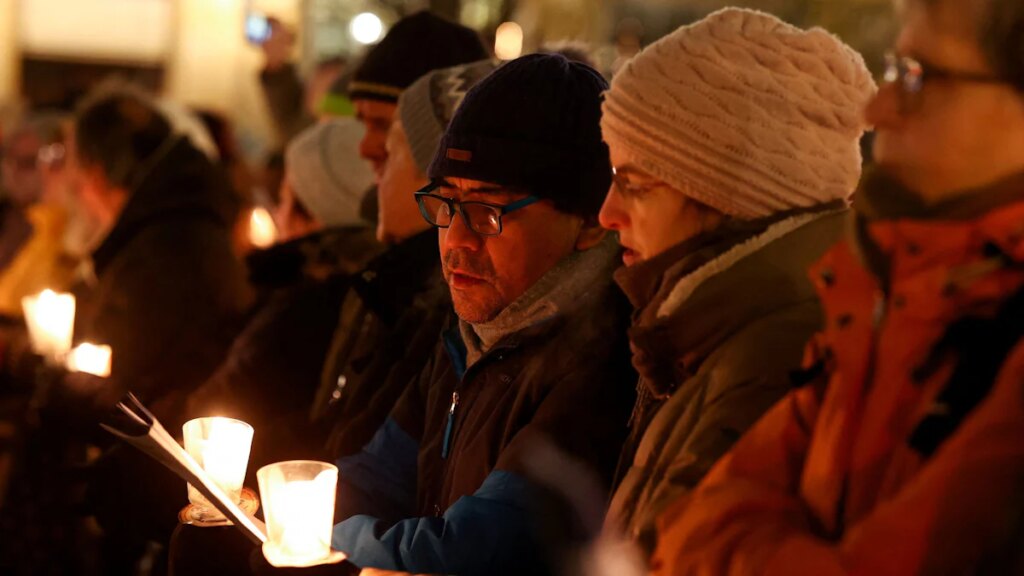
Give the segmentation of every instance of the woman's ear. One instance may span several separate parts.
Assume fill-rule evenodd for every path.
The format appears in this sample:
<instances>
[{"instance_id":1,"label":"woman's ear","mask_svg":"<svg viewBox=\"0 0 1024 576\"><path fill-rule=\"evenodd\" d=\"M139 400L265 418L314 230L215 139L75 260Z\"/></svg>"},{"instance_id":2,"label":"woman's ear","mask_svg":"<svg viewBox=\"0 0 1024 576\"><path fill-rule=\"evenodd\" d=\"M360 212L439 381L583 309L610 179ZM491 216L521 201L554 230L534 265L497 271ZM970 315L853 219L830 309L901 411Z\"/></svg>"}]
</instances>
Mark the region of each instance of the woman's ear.
<instances>
[{"instance_id":1,"label":"woman's ear","mask_svg":"<svg viewBox=\"0 0 1024 576\"><path fill-rule=\"evenodd\" d=\"M577 237L575 247L576 251L584 251L593 248L602 241L607 231L601 227L595 218L584 221L583 225Z\"/></svg>"}]
</instances>

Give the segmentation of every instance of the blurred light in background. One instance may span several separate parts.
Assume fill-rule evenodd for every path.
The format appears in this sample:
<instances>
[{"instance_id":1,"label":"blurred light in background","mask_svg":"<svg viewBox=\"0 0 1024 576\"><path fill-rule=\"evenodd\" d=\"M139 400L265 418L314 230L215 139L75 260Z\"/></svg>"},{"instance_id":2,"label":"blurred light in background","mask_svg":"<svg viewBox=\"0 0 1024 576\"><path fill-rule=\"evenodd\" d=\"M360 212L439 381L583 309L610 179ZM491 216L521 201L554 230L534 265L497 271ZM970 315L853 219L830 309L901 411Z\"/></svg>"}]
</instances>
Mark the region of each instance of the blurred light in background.
<instances>
[{"instance_id":1,"label":"blurred light in background","mask_svg":"<svg viewBox=\"0 0 1024 576\"><path fill-rule=\"evenodd\" d=\"M514 22L503 22L497 29L495 35L495 43L494 52L496 57L502 60L511 60L517 58L522 54L523 44L523 31L520 25Z\"/></svg>"},{"instance_id":2,"label":"blurred light in background","mask_svg":"<svg viewBox=\"0 0 1024 576\"><path fill-rule=\"evenodd\" d=\"M460 20L462 24L478 30L482 30L488 27L493 21L496 5L488 0L463 0L461 4L460 13Z\"/></svg>"},{"instance_id":3,"label":"blurred light in background","mask_svg":"<svg viewBox=\"0 0 1024 576\"><path fill-rule=\"evenodd\" d=\"M376 15L370 12L363 12L354 17L350 24L349 29L354 39L361 44L370 44L375 42L382 36L383 30L383 24L380 18Z\"/></svg>"}]
</instances>

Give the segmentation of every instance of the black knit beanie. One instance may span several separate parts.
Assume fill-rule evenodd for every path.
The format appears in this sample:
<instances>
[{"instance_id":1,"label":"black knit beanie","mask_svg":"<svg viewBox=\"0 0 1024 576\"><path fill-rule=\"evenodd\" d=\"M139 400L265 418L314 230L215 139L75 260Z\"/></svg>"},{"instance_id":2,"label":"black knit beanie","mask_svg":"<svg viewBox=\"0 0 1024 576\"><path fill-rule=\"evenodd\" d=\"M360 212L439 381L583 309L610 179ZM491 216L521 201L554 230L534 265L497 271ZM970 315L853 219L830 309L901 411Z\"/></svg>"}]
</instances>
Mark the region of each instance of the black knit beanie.
<instances>
[{"instance_id":1,"label":"black knit beanie","mask_svg":"<svg viewBox=\"0 0 1024 576\"><path fill-rule=\"evenodd\" d=\"M383 39L370 50L354 74L349 85L349 95L352 100L367 99L396 102L401 92L421 76L433 70L481 60L489 56L479 36L475 31L444 19L428 11L422 11L404 18L394 25Z\"/></svg>"},{"instance_id":2,"label":"black knit beanie","mask_svg":"<svg viewBox=\"0 0 1024 576\"><path fill-rule=\"evenodd\" d=\"M428 176L434 180L452 177L468 178L526 190L539 197L551 200L559 210L589 218L596 217L611 183L611 169L607 146L603 142L599 123L602 93L608 85L599 73L585 65L556 54L531 54L503 65L469 91L448 127L428 171Z\"/></svg>"}]
</instances>

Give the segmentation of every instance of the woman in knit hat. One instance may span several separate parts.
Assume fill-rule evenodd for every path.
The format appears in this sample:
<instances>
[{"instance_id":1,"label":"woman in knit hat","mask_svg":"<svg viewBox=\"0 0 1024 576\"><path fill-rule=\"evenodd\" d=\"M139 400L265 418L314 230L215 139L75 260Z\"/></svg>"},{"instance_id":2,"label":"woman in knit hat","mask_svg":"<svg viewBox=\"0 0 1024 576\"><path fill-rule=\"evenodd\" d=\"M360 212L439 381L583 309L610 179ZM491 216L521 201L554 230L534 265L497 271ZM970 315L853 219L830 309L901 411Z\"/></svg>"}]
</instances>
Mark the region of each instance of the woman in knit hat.
<instances>
[{"instance_id":1,"label":"woman in knit hat","mask_svg":"<svg viewBox=\"0 0 1024 576\"><path fill-rule=\"evenodd\" d=\"M607 527L624 532L649 555L655 542L654 522L664 507L694 487L711 466L756 419L792 387L790 373L799 368L804 344L820 326L821 310L805 271L840 235L844 213L861 171L859 140L863 131L860 110L876 89L860 55L822 29L801 30L761 12L728 8L660 39L628 63L616 76L604 100L602 126L614 169L613 183L600 214L601 224L619 233L625 265L616 278L636 309L630 334L634 365L641 375L630 437L624 449Z\"/></svg>"},{"instance_id":2,"label":"woman in knit hat","mask_svg":"<svg viewBox=\"0 0 1024 576\"><path fill-rule=\"evenodd\" d=\"M328 120L312 126L298 134L287 148L285 158L285 171L276 218L284 236L289 239L303 236L321 228L368 224L360 216L360 204L373 183L372 169L358 157L359 143L365 131L361 123L351 118Z\"/></svg>"}]
</instances>

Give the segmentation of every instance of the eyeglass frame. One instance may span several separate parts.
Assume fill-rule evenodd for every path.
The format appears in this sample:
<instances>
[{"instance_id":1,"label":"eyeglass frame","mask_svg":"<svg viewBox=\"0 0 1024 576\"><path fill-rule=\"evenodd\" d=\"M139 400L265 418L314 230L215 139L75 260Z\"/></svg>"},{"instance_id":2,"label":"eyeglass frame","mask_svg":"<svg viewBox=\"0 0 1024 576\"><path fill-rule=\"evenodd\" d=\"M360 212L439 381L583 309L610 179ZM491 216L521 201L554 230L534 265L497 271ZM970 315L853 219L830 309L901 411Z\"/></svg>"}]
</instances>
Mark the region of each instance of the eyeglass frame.
<instances>
[{"instance_id":1,"label":"eyeglass frame","mask_svg":"<svg viewBox=\"0 0 1024 576\"><path fill-rule=\"evenodd\" d=\"M897 54L894 50L888 50L884 56L884 64L883 83L897 85L903 98L904 104L909 103L909 98L918 98L928 80L944 80L952 82L958 82L980 84L1009 84L1007 80L996 75L952 70L931 64L910 56Z\"/></svg>"},{"instance_id":2,"label":"eyeglass frame","mask_svg":"<svg viewBox=\"0 0 1024 576\"><path fill-rule=\"evenodd\" d=\"M627 176L621 173L619 168L612 166L612 185L618 188L620 194L625 198L638 198L642 197L653 190L666 184L658 181L641 184L630 184L627 180Z\"/></svg>"},{"instance_id":3,"label":"eyeglass frame","mask_svg":"<svg viewBox=\"0 0 1024 576\"><path fill-rule=\"evenodd\" d=\"M439 181L435 181L415 192L414 196L421 214L428 224L437 228L448 229L454 221L456 215L461 216L467 228L478 235L489 237L498 236L503 232L503 226L502 217L508 214L519 210L542 200L541 198L534 195L529 195L524 198L505 205L496 204L479 201L461 201L435 194L434 191L441 187L443 183ZM478 231L472 221L463 210L463 204L484 206L497 211L497 231L493 233L486 233ZM451 215L449 224L445 225L436 224L428 213L423 198L435 198L447 205Z\"/></svg>"}]
</instances>

